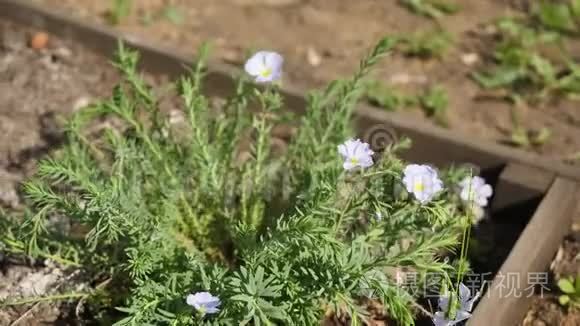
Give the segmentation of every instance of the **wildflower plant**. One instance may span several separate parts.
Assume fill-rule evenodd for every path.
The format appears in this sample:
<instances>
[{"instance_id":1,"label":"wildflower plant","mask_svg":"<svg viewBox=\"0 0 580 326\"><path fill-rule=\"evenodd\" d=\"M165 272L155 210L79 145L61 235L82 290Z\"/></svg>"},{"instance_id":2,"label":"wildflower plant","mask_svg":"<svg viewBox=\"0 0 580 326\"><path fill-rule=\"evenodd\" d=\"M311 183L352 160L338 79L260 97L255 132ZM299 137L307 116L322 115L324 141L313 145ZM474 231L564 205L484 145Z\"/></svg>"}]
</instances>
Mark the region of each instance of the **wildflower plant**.
<instances>
[{"instance_id":1,"label":"wildflower plant","mask_svg":"<svg viewBox=\"0 0 580 326\"><path fill-rule=\"evenodd\" d=\"M471 317L471 312L473 309L474 304L479 298L481 292L477 292L472 296L469 288L462 283L459 283L458 293L450 293L446 291L439 297L438 304L440 311L436 312L434 315L433 321L435 326L450 326L455 325Z\"/></svg>"},{"instance_id":2,"label":"wildflower plant","mask_svg":"<svg viewBox=\"0 0 580 326\"><path fill-rule=\"evenodd\" d=\"M348 317L353 325L359 325L370 317L364 302L378 301L386 314L403 325L413 325L418 293L398 283L392 271L403 266L420 274L439 273L451 289L458 269L447 257L465 235L465 214L449 189L455 186L429 166L408 165L396 156L408 143L393 144L377 154L362 140L354 140L351 118L356 102L362 94L363 77L396 43L386 37L364 58L353 78L332 82L326 89L310 93L307 110L295 125L296 132L283 151L275 151L272 130L280 124L283 104L274 84L259 88L240 77L234 94L220 108L210 108L210 100L202 94L206 50L189 75L181 78L176 85L183 101L179 108L186 118L181 125L172 124L167 112L161 111L155 94L137 72L138 54L120 46L115 65L124 77L110 98L75 114L66 125L67 143L51 157L40 162L36 176L23 187L31 209L16 236L1 241L6 248L18 248L32 256L57 257L60 263L79 269L95 283L105 280L91 295L96 318L113 306L125 315L115 325L238 325L253 324L316 325L329 313ZM256 82L277 81L282 57L266 54L251 58L246 67ZM85 231L71 233L48 221L61 217ZM271 69L266 77L262 68Z\"/></svg>"}]
</instances>

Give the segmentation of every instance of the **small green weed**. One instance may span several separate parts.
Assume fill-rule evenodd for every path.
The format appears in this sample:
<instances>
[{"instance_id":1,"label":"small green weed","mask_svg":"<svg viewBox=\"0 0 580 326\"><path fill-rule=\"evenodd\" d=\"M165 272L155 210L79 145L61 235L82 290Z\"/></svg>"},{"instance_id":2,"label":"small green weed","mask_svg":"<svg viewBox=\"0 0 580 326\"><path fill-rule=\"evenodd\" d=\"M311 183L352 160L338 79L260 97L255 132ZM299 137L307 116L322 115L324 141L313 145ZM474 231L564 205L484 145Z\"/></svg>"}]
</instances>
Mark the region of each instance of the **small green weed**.
<instances>
[{"instance_id":1,"label":"small green weed","mask_svg":"<svg viewBox=\"0 0 580 326\"><path fill-rule=\"evenodd\" d=\"M183 24L184 18L182 11L177 7L173 5L167 5L163 10L163 15L167 20L176 25L180 25Z\"/></svg>"},{"instance_id":2,"label":"small green weed","mask_svg":"<svg viewBox=\"0 0 580 326\"><path fill-rule=\"evenodd\" d=\"M179 25L183 24L185 18L183 13L179 7L175 5L171 4L166 4L161 8L157 10L147 10L141 13L141 14L138 18L139 23L144 26L149 26L158 21L166 20L172 23L172 24Z\"/></svg>"},{"instance_id":3,"label":"small green weed","mask_svg":"<svg viewBox=\"0 0 580 326\"><path fill-rule=\"evenodd\" d=\"M559 296L559 303L564 306L571 306L576 308L580 308L580 277L571 277L569 278L563 278L558 281L557 285L560 290L563 294Z\"/></svg>"},{"instance_id":4,"label":"small green weed","mask_svg":"<svg viewBox=\"0 0 580 326\"><path fill-rule=\"evenodd\" d=\"M527 149L534 147L540 147L547 143L550 139L552 134L551 129L544 127L539 130L529 130L521 123L518 112L522 105L524 105L523 100L517 97L513 97L514 103L515 105L510 108L512 127L510 138L510 144L519 147Z\"/></svg>"},{"instance_id":5,"label":"small green weed","mask_svg":"<svg viewBox=\"0 0 580 326\"><path fill-rule=\"evenodd\" d=\"M414 56L424 58L441 58L453 44L453 39L450 33L443 30L433 30L435 31L418 32L408 37L402 37L402 52L409 56Z\"/></svg>"},{"instance_id":6,"label":"small green weed","mask_svg":"<svg viewBox=\"0 0 580 326\"><path fill-rule=\"evenodd\" d=\"M448 127L447 110L449 103L449 99L447 91L441 86L437 85L433 85L422 92L413 94L407 94L400 91L393 87L388 86L378 81L374 80L366 83L364 95L367 100L371 104L385 109L389 111L397 111L408 108L419 107L424 111L427 116L433 119L438 125Z\"/></svg>"},{"instance_id":7,"label":"small green weed","mask_svg":"<svg viewBox=\"0 0 580 326\"><path fill-rule=\"evenodd\" d=\"M111 0L111 8L108 14L108 19L111 24L116 25L120 24L123 20L129 16L131 12L133 4L132 0Z\"/></svg>"},{"instance_id":8,"label":"small green weed","mask_svg":"<svg viewBox=\"0 0 580 326\"><path fill-rule=\"evenodd\" d=\"M423 109L428 116L433 118L435 122L443 126L448 126L447 114L447 110L449 103L449 99L447 91L441 86L436 85L427 89L425 93L419 96L419 100Z\"/></svg>"},{"instance_id":9,"label":"small green weed","mask_svg":"<svg viewBox=\"0 0 580 326\"><path fill-rule=\"evenodd\" d=\"M536 18L539 23L546 28L563 33L576 34L578 33L578 25L580 17L580 0L572 0L560 2L541 0L534 4L532 11L533 17Z\"/></svg>"},{"instance_id":10,"label":"small green weed","mask_svg":"<svg viewBox=\"0 0 580 326\"><path fill-rule=\"evenodd\" d=\"M416 14L428 17L434 19L438 19L446 15L453 14L460 10L460 6L456 3L449 0L401 0L402 4L411 11Z\"/></svg>"},{"instance_id":11,"label":"small green weed","mask_svg":"<svg viewBox=\"0 0 580 326\"><path fill-rule=\"evenodd\" d=\"M365 92L365 96L371 104L385 109L389 111L397 111L405 108L414 106L418 104L418 100L416 96L404 94L404 93L379 81L374 80L366 83Z\"/></svg>"},{"instance_id":12,"label":"small green weed","mask_svg":"<svg viewBox=\"0 0 580 326\"><path fill-rule=\"evenodd\" d=\"M494 67L473 74L474 79L483 87L492 89L497 88L505 89L516 96L522 97L527 101L534 102L544 100L552 96L561 94L570 97L576 97L580 91L580 70L577 64L571 60L561 45L561 36L556 32L540 30L530 26L524 21L511 18L500 19L496 25L499 29L501 38L493 52L495 63ZM553 47L560 50L560 58L556 60L545 56L541 50L546 47Z\"/></svg>"},{"instance_id":13,"label":"small green weed","mask_svg":"<svg viewBox=\"0 0 580 326\"><path fill-rule=\"evenodd\" d=\"M552 133L550 129L545 127L536 132L531 131L521 126L515 126L512 130L510 138L512 144L516 146L528 149L532 147L540 147L549 141Z\"/></svg>"}]
</instances>

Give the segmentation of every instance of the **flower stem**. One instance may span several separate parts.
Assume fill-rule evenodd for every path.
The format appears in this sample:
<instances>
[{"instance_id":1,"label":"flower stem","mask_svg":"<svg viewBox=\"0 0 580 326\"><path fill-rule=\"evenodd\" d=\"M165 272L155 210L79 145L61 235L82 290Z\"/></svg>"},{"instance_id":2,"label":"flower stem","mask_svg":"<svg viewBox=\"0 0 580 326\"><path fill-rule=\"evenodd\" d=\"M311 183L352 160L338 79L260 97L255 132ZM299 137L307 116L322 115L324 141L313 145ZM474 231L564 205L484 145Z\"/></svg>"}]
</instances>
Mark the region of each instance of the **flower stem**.
<instances>
[{"instance_id":1,"label":"flower stem","mask_svg":"<svg viewBox=\"0 0 580 326\"><path fill-rule=\"evenodd\" d=\"M41 297L35 297L16 300L0 303L0 306L4 307L7 306L22 305L46 301L56 301L69 299L76 298L81 298L86 297L90 295L90 293L77 292L73 292L73 293L53 295L49 296Z\"/></svg>"}]
</instances>

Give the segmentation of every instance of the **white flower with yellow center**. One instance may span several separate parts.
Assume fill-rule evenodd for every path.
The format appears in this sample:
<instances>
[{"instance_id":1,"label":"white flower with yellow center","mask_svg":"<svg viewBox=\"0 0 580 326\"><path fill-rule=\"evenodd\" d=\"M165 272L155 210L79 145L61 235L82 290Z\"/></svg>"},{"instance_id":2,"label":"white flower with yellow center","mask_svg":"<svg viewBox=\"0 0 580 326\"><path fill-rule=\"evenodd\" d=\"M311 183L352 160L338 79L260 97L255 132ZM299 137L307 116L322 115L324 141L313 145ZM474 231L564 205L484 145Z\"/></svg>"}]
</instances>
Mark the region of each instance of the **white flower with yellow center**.
<instances>
[{"instance_id":1,"label":"white flower with yellow center","mask_svg":"<svg viewBox=\"0 0 580 326\"><path fill-rule=\"evenodd\" d=\"M259 51L246 61L244 68L247 73L254 78L255 82L260 83L276 82L280 80L282 76L283 57L279 53L268 51Z\"/></svg>"},{"instance_id":2,"label":"white flower with yellow center","mask_svg":"<svg viewBox=\"0 0 580 326\"><path fill-rule=\"evenodd\" d=\"M343 166L345 170L350 170L357 167L366 168L372 166L373 164L372 156L374 153L370 148L369 144L362 142L358 139L349 139L344 143L338 146L338 150L344 161Z\"/></svg>"},{"instance_id":3,"label":"white flower with yellow center","mask_svg":"<svg viewBox=\"0 0 580 326\"><path fill-rule=\"evenodd\" d=\"M421 203L424 204L428 202L439 192L443 189L443 182L438 177L437 171L427 165L409 164L404 170L403 182L407 191L413 194L416 199Z\"/></svg>"},{"instance_id":4,"label":"white flower with yellow center","mask_svg":"<svg viewBox=\"0 0 580 326\"><path fill-rule=\"evenodd\" d=\"M461 188L460 197L463 201L468 202L473 202L479 206L483 207L487 206L488 202L488 198L492 196L493 190L491 186L486 183L484 179L478 176L474 176L472 177L466 177L458 184Z\"/></svg>"}]
</instances>

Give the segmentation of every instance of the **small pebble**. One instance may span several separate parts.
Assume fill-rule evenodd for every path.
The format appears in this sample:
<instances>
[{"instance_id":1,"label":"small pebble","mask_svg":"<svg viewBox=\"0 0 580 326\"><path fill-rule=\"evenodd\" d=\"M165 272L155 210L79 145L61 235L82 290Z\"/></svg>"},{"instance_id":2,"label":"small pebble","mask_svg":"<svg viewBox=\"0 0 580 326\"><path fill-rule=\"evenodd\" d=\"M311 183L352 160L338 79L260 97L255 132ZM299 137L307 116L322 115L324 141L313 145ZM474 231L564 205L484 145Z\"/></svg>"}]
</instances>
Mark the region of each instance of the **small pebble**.
<instances>
[{"instance_id":1,"label":"small pebble","mask_svg":"<svg viewBox=\"0 0 580 326\"><path fill-rule=\"evenodd\" d=\"M74 112L75 112L88 106L91 102L91 98L87 96L81 96L74 102L72 107L73 111Z\"/></svg>"},{"instance_id":2,"label":"small pebble","mask_svg":"<svg viewBox=\"0 0 580 326\"><path fill-rule=\"evenodd\" d=\"M321 56L314 48L310 47L307 50L306 54L308 63L312 66L316 67L320 65L322 60Z\"/></svg>"},{"instance_id":3,"label":"small pebble","mask_svg":"<svg viewBox=\"0 0 580 326\"><path fill-rule=\"evenodd\" d=\"M54 50L53 55L55 61L66 62L64 63L70 64L73 57L71 49L64 47L58 47L58 48Z\"/></svg>"},{"instance_id":4,"label":"small pebble","mask_svg":"<svg viewBox=\"0 0 580 326\"><path fill-rule=\"evenodd\" d=\"M49 35L47 33L43 32L36 32L32 37L30 41L30 45L33 49L38 50L45 49L48 44L49 39Z\"/></svg>"},{"instance_id":5,"label":"small pebble","mask_svg":"<svg viewBox=\"0 0 580 326\"><path fill-rule=\"evenodd\" d=\"M479 57L477 53L469 53L462 55L461 58L462 61L465 65L470 66L478 62L479 61Z\"/></svg>"}]
</instances>

